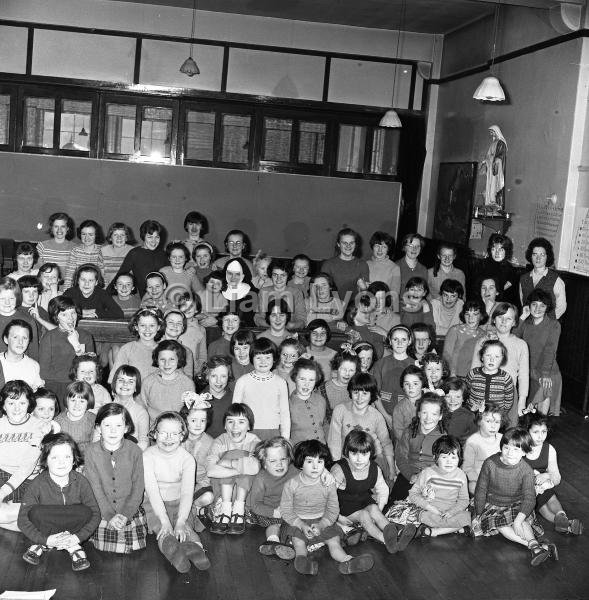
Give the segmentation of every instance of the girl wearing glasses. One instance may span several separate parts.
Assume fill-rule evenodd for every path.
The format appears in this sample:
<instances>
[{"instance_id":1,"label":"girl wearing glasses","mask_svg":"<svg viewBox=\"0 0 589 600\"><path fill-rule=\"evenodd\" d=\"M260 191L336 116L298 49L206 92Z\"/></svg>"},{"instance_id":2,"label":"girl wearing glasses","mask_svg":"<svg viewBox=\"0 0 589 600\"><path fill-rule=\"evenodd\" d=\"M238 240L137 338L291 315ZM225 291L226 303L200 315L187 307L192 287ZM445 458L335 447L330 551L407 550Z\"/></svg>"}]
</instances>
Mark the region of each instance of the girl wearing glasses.
<instances>
[{"instance_id":1,"label":"girl wearing glasses","mask_svg":"<svg viewBox=\"0 0 589 600\"><path fill-rule=\"evenodd\" d=\"M196 468L195 459L181 446L188 436L187 426L183 418L177 412L163 412L155 420L150 436L156 443L144 451L143 460L145 487L144 509L146 513L149 532L156 534L159 549L169 562L181 573L187 573L193 564L200 570L208 569L210 564L196 529L202 530L202 525L196 517L191 517Z\"/></svg>"}]
</instances>

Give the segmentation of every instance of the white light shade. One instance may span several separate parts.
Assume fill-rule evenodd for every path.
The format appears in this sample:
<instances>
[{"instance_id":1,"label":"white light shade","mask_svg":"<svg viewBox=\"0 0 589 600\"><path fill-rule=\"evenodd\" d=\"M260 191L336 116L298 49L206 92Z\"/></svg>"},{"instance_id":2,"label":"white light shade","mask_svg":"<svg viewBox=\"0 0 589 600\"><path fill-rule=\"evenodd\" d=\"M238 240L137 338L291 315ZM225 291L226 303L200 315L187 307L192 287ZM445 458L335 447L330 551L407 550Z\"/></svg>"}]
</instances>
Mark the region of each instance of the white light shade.
<instances>
[{"instance_id":1,"label":"white light shade","mask_svg":"<svg viewBox=\"0 0 589 600\"><path fill-rule=\"evenodd\" d=\"M402 128L402 124L397 113L394 109L389 109L384 115L381 119L379 123L379 127L398 128Z\"/></svg>"},{"instance_id":2,"label":"white light shade","mask_svg":"<svg viewBox=\"0 0 589 600\"><path fill-rule=\"evenodd\" d=\"M190 77L200 74L200 70L192 57L193 56L189 56L183 63L180 68L179 71L184 74Z\"/></svg>"},{"instance_id":3,"label":"white light shade","mask_svg":"<svg viewBox=\"0 0 589 600\"><path fill-rule=\"evenodd\" d=\"M490 76L485 78L478 87L473 95L474 99L482 101L505 101L505 93L498 79L494 76Z\"/></svg>"}]
</instances>

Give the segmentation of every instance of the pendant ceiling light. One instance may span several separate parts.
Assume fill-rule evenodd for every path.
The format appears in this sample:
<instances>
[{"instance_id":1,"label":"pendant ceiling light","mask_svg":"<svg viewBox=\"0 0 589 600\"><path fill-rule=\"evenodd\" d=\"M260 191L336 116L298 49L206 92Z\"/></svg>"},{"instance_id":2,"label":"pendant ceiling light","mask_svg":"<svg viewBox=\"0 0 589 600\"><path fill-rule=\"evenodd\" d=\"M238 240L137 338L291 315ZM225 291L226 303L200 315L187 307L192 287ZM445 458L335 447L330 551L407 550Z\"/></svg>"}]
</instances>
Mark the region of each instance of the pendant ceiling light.
<instances>
[{"instance_id":1,"label":"pendant ceiling light","mask_svg":"<svg viewBox=\"0 0 589 600\"><path fill-rule=\"evenodd\" d=\"M184 61L179 70L182 73L190 77L200 74L200 70L196 62L193 57L193 43L192 41L195 37L196 13L196 0L193 0L192 22L191 35L191 39L189 57Z\"/></svg>"},{"instance_id":2,"label":"pendant ceiling light","mask_svg":"<svg viewBox=\"0 0 589 600\"><path fill-rule=\"evenodd\" d=\"M397 61L399 57L400 40L404 29L406 5L406 0L402 0L401 9L400 23L397 36L397 42L395 56L394 76L393 80L391 108L384 114L379 123L379 127L396 128L401 128L402 124L396 110L394 110L395 96L395 91L398 65Z\"/></svg>"},{"instance_id":3,"label":"pendant ceiling light","mask_svg":"<svg viewBox=\"0 0 589 600\"><path fill-rule=\"evenodd\" d=\"M495 7L493 35L490 71L490 76L484 78L473 94L473 98L476 100L490 102L498 102L505 101L505 93L498 78L494 74L494 65L499 18L500 2Z\"/></svg>"}]
</instances>

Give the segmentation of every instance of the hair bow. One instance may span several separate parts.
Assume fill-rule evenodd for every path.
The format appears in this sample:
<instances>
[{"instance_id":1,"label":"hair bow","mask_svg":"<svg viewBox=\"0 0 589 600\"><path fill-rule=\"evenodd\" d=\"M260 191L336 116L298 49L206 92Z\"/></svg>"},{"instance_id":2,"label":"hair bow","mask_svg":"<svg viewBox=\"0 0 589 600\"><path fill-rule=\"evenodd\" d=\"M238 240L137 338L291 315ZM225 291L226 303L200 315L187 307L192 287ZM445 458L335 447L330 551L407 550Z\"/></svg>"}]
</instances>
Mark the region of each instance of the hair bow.
<instances>
[{"instance_id":1,"label":"hair bow","mask_svg":"<svg viewBox=\"0 0 589 600\"><path fill-rule=\"evenodd\" d=\"M212 404L208 401L212 399L212 394L207 392L202 394L198 394L191 391L187 391L183 393L181 398L185 405L189 410L193 409L198 410L196 409L205 410L211 408Z\"/></svg>"},{"instance_id":2,"label":"hair bow","mask_svg":"<svg viewBox=\"0 0 589 600\"><path fill-rule=\"evenodd\" d=\"M340 344L340 348L342 352L345 352L355 356L357 355L356 351L352 349L352 344L348 342L347 342Z\"/></svg>"}]
</instances>

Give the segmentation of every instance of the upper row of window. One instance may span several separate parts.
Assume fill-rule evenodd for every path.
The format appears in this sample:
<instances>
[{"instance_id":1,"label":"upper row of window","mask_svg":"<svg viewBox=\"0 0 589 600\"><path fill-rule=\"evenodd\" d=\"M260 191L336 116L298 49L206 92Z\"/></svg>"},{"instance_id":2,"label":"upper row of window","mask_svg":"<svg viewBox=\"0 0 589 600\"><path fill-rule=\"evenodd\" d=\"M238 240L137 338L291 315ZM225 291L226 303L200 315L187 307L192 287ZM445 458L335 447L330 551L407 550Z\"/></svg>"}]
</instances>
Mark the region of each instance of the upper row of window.
<instances>
[{"instance_id":1,"label":"upper row of window","mask_svg":"<svg viewBox=\"0 0 589 600\"><path fill-rule=\"evenodd\" d=\"M344 122L335 115L296 113L294 108L277 115L277 108L231 106L226 104L202 105L193 102L117 97L105 97L100 101L68 98L61 94L52 97L20 93L16 102L14 93L0 94L0 149L50 154L62 154L174 164L188 164L333 175L337 174L394 178L397 174L399 147L399 130L382 128L363 123Z\"/></svg>"}]
</instances>

